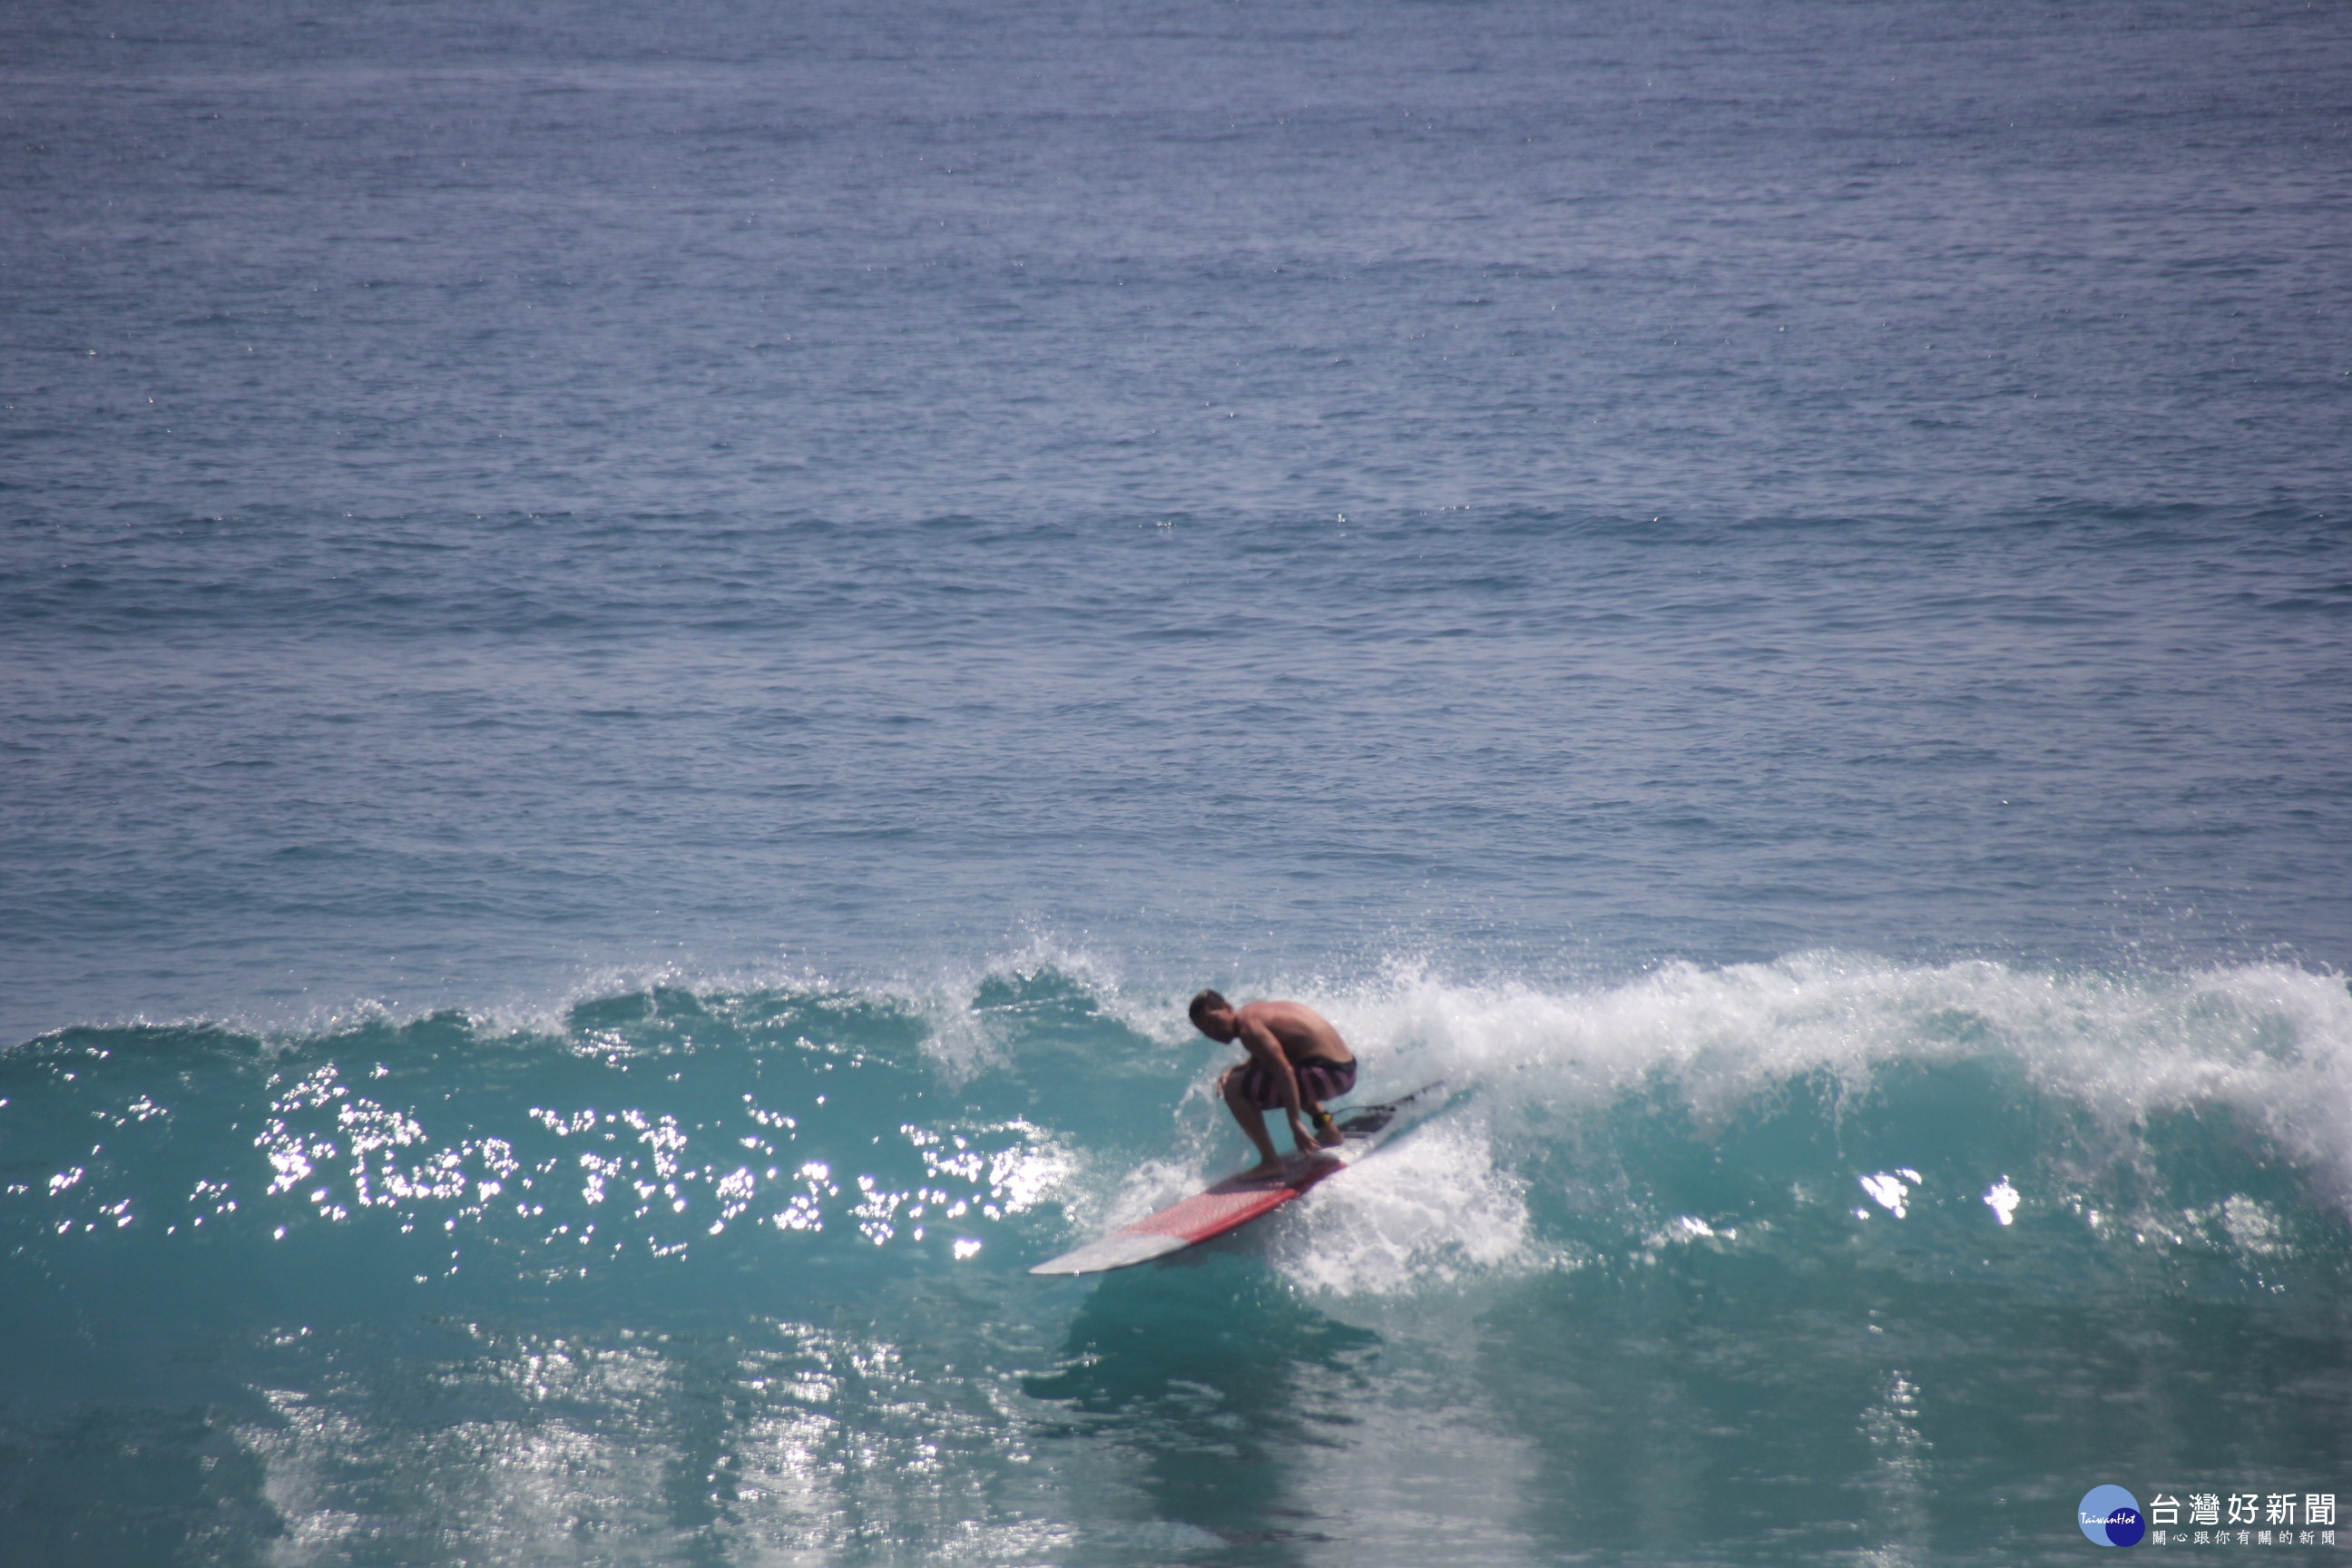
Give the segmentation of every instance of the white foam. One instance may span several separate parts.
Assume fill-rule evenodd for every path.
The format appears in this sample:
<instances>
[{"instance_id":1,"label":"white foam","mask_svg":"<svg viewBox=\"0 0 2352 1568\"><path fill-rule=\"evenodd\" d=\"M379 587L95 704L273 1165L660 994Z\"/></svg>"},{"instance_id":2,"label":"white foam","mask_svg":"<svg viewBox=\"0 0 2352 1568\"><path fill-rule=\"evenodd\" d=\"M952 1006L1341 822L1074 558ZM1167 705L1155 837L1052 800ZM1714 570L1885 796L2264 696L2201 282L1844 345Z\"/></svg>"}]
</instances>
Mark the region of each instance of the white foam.
<instances>
[{"instance_id":1,"label":"white foam","mask_svg":"<svg viewBox=\"0 0 2352 1568\"><path fill-rule=\"evenodd\" d=\"M1290 988L1333 1017L1364 1058L1370 1094L1441 1079L1467 1094L1468 1109L1322 1191L1284 1231L1273 1258L1298 1284L1320 1289L1381 1292L1471 1268L1545 1266L1515 1184L1519 1156L1644 1086L1664 1085L1705 1131L1803 1075L1827 1074L1851 1100L1886 1067L1992 1057L2008 1063L2041 1093L2074 1103L2126 1150L2147 1117L2169 1110L2225 1109L2303 1172L2320 1200L2352 1212L2352 1001L2337 978L2273 964L2113 976L2032 972L1986 963L1906 966L1834 954L1807 954L1778 963L1713 969L1677 963L1632 983L1581 991L1454 984L1415 972L1334 994ZM1900 1219L1920 1178L1907 1168L1854 1174L1885 1212ZM2005 1173L1985 1196L2003 1225L2014 1219L2018 1192Z\"/></svg>"},{"instance_id":2,"label":"white foam","mask_svg":"<svg viewBox=\"0 0 2352 1568\"><path fill-rule=\"evenodd\" d=\"M1703 1133L1803 1077L1825 1075L1851 1104L1888 1068L1995 1058L2042 1094L2074 1103L2126 1154L2147 1118L2169 1110L2224 1109L2305 1173L2319 1199L2352 1212L2352 1001L2339 978L2274 964L2109 975L2024 970L1982 962L1916 966L1832 952L1716 969L1677 963L1631 982L1583 989L1464 984L1410 969L1352 986L1280 982L1233 987L1236 996L1295 995L1329 1015L1363 1059L1362 1100L1444 1079L1460 1099L1455 1108L1274 1221L1267 1255L1297 1285L1320 1291L1382 1294L1468 1272L1559 1266L1535 1238L1519 1175L1528 1157L1631 1094L1662 1089L1680 1099ZM1193 1188L1234 1141L1202 1076L1177 1106L1178 1142L1166 1159L1126 1173L1097 1211L1104 1219L1130 1219ZM1180 996L1112 991L1097 1004L1139 1035L1175 1042L1187 1035ZM1904 1218L1922 1177L1899 1166L1851 1173L1885 1215ZM2006 1226L2022 1199L2007 1173L1985 1173L1985 1202ZM1663 1242L1715 1239L1707 1218L1690 1216L1709 1234L1668 1226ZM1074 974L1091 973L1056 953L1054 966Z\"/></svg>"},{"instance_id":3,"label":"white foam","mask_svg":"<svg viewBox=\"0 0 2352 1568\"><path fill-rule=\"evenodd\" d=\"M1320 1291L1390 1293L1423 1280L1445 1280L1533 1260L1525 1194L1517 1179L1496 1166L1495 1144L1483 1117L1474 1110L1409 1131L1345 1173L1316 1187L1276 1231L1269 1258L1294 1283Z\"/></svg>"}]
</instances>

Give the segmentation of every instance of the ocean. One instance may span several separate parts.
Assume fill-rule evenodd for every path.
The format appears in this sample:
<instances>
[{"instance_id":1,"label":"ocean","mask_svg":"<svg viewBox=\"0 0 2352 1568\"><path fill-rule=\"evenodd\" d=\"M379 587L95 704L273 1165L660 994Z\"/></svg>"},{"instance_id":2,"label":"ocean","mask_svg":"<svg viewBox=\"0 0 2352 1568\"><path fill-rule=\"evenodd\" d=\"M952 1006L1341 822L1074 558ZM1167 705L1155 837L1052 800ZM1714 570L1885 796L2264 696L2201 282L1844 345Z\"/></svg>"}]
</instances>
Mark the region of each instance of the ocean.
<instances>
[{"instance_id":1,"label":"ocean","mask_svg":"<svg viewBox=\"0 0 2352 1568\"><path fill-rule=\"evenodd\" d=\"M2126 1489L2154 1551L2333 1563L2352 1433L2352 10L2329 4L1875 0L884 3L100 0L0 11L0 1563L46 1564L2000 1565L2080 1561L2091 1489ZM1363 1101L1441 1082L1444 1110L1289 1210L1171 1260L1100 1278L1034 1279L1027 1267L1246 1163L1183 1003L1200 986L1319 1007L1363 1061Z\"/></svg>"}]
</instances>

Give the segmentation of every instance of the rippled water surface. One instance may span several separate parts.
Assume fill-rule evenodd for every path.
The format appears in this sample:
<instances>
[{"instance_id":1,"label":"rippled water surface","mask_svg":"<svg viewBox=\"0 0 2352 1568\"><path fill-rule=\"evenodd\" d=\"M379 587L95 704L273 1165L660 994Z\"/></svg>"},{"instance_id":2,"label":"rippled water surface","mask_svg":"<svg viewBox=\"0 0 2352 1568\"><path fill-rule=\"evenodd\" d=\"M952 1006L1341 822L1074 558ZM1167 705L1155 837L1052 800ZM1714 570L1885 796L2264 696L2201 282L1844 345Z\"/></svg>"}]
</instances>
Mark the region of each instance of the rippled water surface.
<instances>
[{"instance_id":1,"label":"rippled water surface","mask_svg":"<svg viewBox=\"0 0 2352 1568\"><path fill-rule=\"evenodd\" d=\"M2072 1510L2087 1488L2345 1495L2352 950L2352 31L2340 6L1895 4L284 5L0 9L0 1557L46 1563L2019 1563L2084 1551ZM1370 1095L1445 1080L1448 1109L1377 1159L1232 1242L1126 1276L1047 1283L1025 1265L1239 1163L1181 1002L1199 984L1313 1001L1359 1046Z\"/></svg>"}]
</instances>

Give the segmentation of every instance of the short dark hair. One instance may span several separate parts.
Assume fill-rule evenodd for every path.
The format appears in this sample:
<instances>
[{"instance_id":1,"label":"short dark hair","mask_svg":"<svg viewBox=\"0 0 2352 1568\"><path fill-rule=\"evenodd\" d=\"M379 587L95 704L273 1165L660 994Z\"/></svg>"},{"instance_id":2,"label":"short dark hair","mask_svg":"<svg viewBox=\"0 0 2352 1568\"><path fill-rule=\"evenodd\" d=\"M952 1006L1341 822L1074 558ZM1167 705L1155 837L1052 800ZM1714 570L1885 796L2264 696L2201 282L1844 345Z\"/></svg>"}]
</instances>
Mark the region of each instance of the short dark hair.
<instances>
[{"instance_id":1,"label":"short dark hair","mask_svg":"<svg viewBox=\"0 0 2352 1568\"><path fill-rule=\"evenodd\" d=\"M1200 1027L1206 1014L1215 1011L1231 1011L1231 1003L1214 989L1203 989L1192 998L1188 1009L1190 1018L1196 1027Z\"/></svg>"}]
</instances>

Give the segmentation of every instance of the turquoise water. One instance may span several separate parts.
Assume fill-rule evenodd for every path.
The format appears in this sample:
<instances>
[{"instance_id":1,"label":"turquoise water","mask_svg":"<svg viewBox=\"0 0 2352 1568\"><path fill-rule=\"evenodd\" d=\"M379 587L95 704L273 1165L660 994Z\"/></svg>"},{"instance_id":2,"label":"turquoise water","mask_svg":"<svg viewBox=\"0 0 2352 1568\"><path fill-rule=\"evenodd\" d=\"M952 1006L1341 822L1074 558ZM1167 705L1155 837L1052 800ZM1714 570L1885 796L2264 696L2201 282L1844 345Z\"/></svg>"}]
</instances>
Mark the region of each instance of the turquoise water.
<instances>
[{"instance_id":1,"label":"turquoise water","mask_svg":"<svg viewBox=\"0 0 2352 1568\"><path fill-rule=\"evenodd\" d=\"M0 1562L34 1563L2018 1564L2079 1555L2084 1493L2352 1496L2352 531L2343 453L2352 401L2352 31L2344 8L2281 4L1624 4L403 5L0 7ZM1038 1280L1025 1268L1241 1163L1182 1002L1202 984L1324 1008L1362 1056L1367 1096L1444 1081L1446 1111L1280 1215L1170 1263L1098 1279Z\"/></svg>"},{"instance_id":2,"label":"turquoise water","mask_svg":"<svg viewBox=\"0 0 2352 1568\"><path fill-rule=\"evenodd\" d=\"M1025 1267L1243 1160L1174 1002L1046 962L925 996L824 990L655 991L583 1000L559 1019L363 1019L319 1035L266 1039L198 1026L78 1029L18 1048L0 1069L9 1156L10 1531L28 1561L452 1561L1559 1562L2058 1561L2071 1551L2073 1501L2102 1475L2161 1487L2333 1490L2347 1461L2347 992L2277 966L2127 982L1969 964L1906 968L1822 956L1768 966L1684 967L1589 994L1460 988L1412 975L1318 997L1362 1048L1370 1095L1440 1078L1459 1089L1447 1110L1290 1211L1177 1260L1098 1279L1039 1280Z\"/></svg>"}]
</instances>

